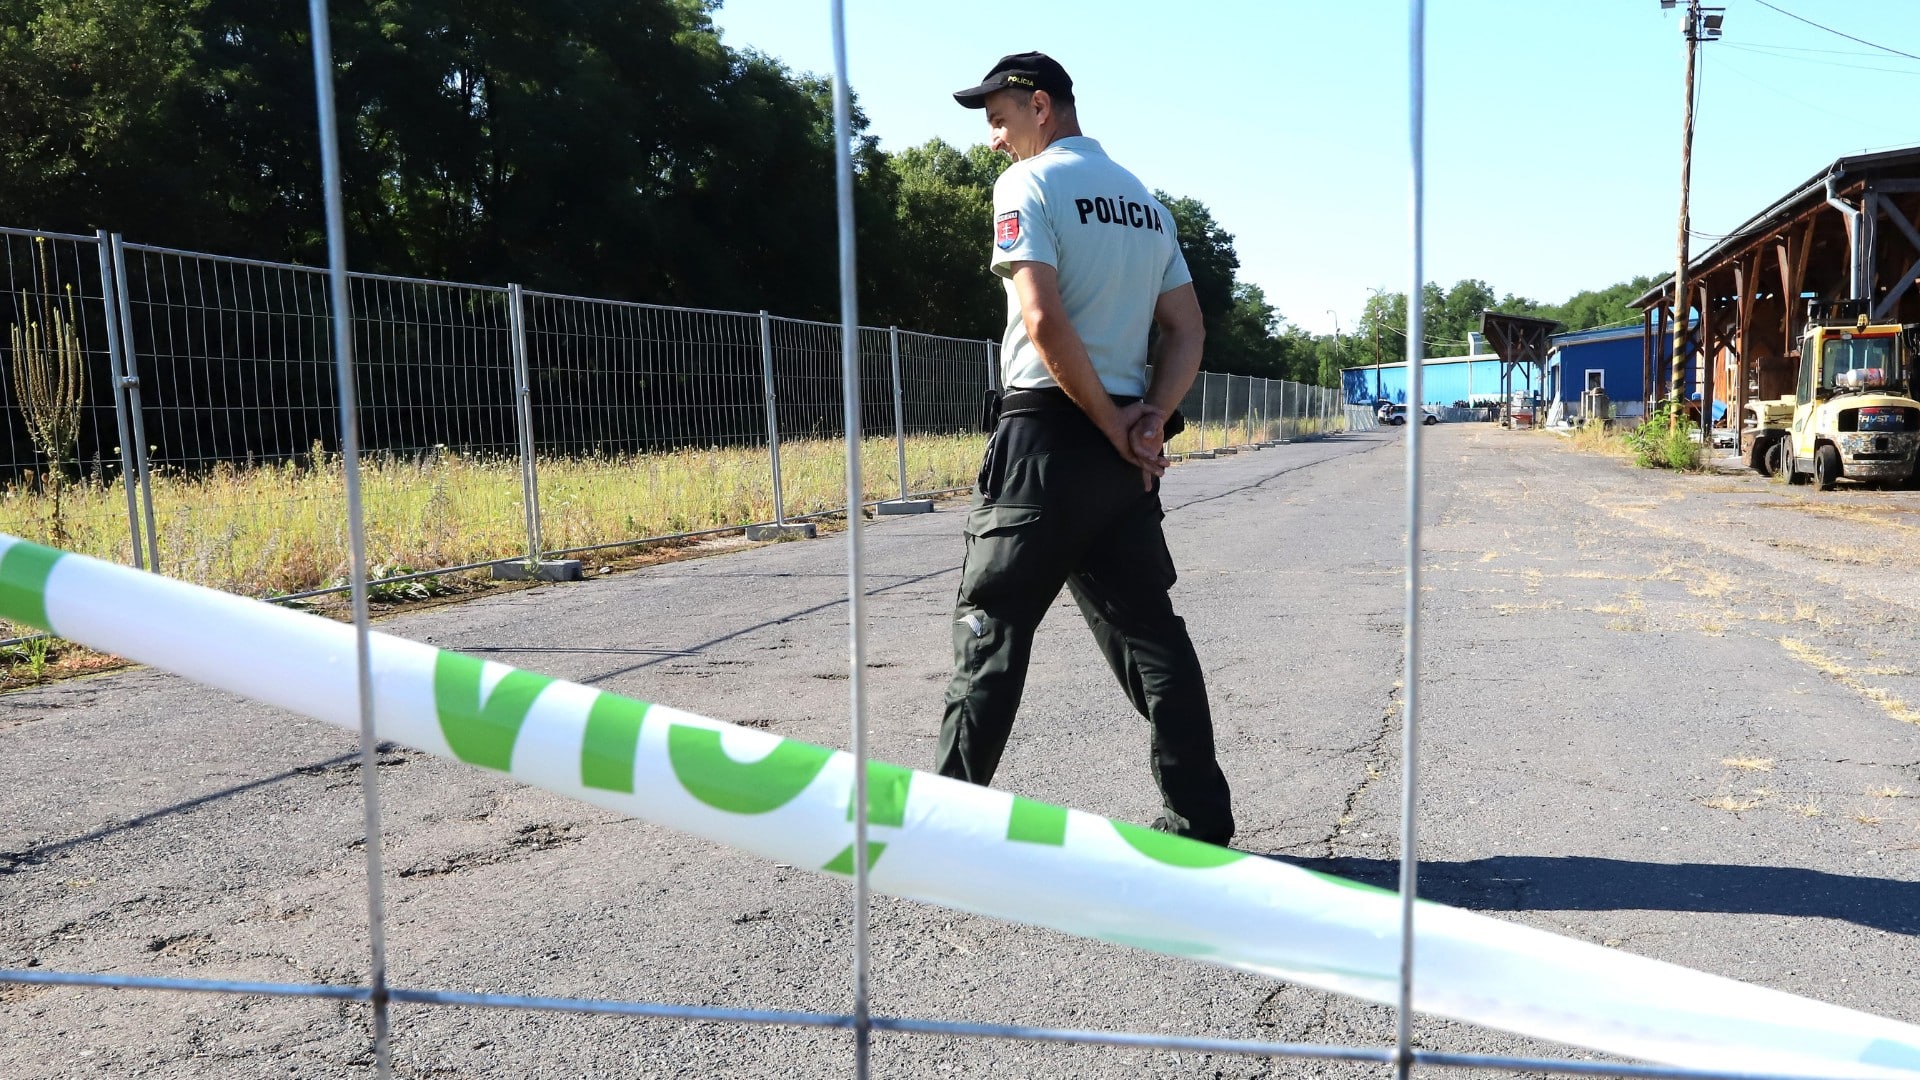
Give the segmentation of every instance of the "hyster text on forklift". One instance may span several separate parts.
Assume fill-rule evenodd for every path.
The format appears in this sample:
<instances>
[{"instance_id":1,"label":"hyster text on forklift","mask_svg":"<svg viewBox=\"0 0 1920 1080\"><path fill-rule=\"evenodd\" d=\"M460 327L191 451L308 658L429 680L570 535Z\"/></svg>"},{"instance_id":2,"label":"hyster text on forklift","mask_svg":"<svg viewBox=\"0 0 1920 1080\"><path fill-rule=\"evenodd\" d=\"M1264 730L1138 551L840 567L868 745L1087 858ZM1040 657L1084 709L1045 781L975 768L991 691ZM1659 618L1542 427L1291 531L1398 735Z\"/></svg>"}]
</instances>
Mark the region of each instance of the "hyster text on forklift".
<instances>
[{"instance_id":1,"label":"hyster text on forklift","mask_svg":"<svg viewBox=\"0 0 1920 1080\"><path fill-rule=\"evenodd\" d=\"M1913 479L1920 442L1920 403L1913 397L1913 362L1920 339L1920 324L1872 324L1867 313L1867 301L1813 301L1801 342L1799 373L1793 397L1749 403L1748 462L1757 470L1782 476L1795 485L1812 479L1822 491L1830 489L1841 479L1899 484Z\"/></svg>"}]
</instances>

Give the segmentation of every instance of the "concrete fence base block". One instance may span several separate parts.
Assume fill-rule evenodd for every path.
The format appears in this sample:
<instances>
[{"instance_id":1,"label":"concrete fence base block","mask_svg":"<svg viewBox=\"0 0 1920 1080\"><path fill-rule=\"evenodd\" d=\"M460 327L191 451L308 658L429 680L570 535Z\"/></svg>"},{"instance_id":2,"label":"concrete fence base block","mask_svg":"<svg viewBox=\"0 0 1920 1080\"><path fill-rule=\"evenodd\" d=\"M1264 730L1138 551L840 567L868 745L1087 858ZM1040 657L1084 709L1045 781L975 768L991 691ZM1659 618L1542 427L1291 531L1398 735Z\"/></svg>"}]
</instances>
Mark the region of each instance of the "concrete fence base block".
<instances>
[{"instance_id":1,"label":"concrete fence base block","mask_svg":"<svg viewBox=\"0 0 1920 1080\"><path fill-rule=\"evenodd\" d=\"M770 541L786 539L815 539L819 533L816 523L789 523L787 524L770 524L749 526L746 530L746 538L750 541Z\"/></svg>"},{"instance_id":2,"label":"concrete fence base block","mask_svg":"<svg viewBox=\"0 0 1920 1080\"><path fill-rule=\"evenodd\" d=\"M1232 456L1238 453L1240 449L1233 447L1222 447L1212 452L1218 455Z\"/></svg>"},{"instance_id":3,"label":"concrete fence base block","mask_svg":"<svg viewBox=\"0 0 1920 1080\"><path fill-rule=\"evenodd\" d=\"M934 504L931 500L909 499L883 501L877 504L877 513L882 516L920 514L934 512Z\"/></svg>"},{"instance_id":4,"label":"concrete fence base block","mask_svg":"<svg viewBox=\"0 0 1920 1080\"><path fill-rule=\"evenodd\" d=\"M581 560L564 560L533 562L526 560L493 564L491 568L493 578L497 580L520 581L534 580L560 582L581 580L583 576L583 566Z\"/></svg>"},{"instance_id":5,"label":"concrete fence base block","mask_svg":"<svg viewBox=\"0 0 1920 1080\"><path fill-rule=\"evenodd\" d=\"M1188 452L1185 457L1189 459L1210 460L1214 459L1217 451L1207 450Z\"/></svg>"}]
</instances>

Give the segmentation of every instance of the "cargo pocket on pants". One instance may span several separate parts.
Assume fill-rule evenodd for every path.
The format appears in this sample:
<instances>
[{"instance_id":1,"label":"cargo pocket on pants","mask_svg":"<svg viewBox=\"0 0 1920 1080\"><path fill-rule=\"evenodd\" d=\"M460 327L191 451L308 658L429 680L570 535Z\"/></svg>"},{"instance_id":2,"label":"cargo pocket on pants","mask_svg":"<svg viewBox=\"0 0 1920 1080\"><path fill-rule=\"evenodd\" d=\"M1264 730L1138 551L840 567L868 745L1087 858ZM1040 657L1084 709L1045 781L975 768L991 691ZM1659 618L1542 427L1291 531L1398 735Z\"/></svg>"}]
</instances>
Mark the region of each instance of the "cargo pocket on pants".
<instances>
[{"instance_id":1,"label":"cargo pocket on pants","mask_svg":"<svg viewBox=\"0 0 1920 1080\"><path fill-rule=\"evenodd\" d=\"M968 513L964 527L967 549L960 591L962 601L986 608L1000 601L1017 600L1044 575L1046 553L1040 548L1042 507L1036 505L1000 503L973 507Z\"/></svg>"}]
</instances>

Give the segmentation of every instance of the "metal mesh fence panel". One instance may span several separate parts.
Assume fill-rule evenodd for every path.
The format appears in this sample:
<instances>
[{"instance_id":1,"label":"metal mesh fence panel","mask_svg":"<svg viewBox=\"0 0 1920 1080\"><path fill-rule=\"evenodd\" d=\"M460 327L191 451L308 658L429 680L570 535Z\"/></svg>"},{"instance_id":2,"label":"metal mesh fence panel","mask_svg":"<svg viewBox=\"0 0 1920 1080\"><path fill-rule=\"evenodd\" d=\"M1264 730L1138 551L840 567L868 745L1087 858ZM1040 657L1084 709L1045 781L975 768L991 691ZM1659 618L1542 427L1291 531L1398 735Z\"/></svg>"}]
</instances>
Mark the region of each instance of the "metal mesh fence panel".
<instances>
[{"instance_id":1,"label":"metal mesh fence panel","mask_svg":"<svg viewBox=\"0 0 1920 1080\"><path fill-rule=\"evenodd\" d=\"M765 520L772 516L773 497L767 446L759 318L743 313L683 310L526 291L524 301L531 411L543 549L558 553Z\"/></svg>"},{"instance_id":2,"label":"metal mesh fence panel","mask_svg":"<svg viewBox=\"0 0 1920 1080\"><path fill-rule=\"evenodd\" d=\"M902 432L906 441L906 494L927 494L969 485L978 466L986 438L979 425L993 355L987 343L901 331L898 335Z\"/></svg>"},{"instance_id":3,"label":"metal mesh fence panel","mask_svg":"<svg viewBox=\"0 0 1920 1080\"><path fill-rule=\"evenodd\" d=\"M128 499L132 431L122 434L112 343L110 276L104 269L102 241L97 237L0 229L0 384L0 531L123 563L137 564L135 531Z\"/></svg>"},{"instance_id":4,"label":"metal mesh fence panel","mask_svg":"<svg viewBox=\"0 0 1920 1080\"><path fill-rule=\"evenodd\" d=\"M534 543L553 555L778 519L779 466L792 473L784 515L805 516L844 508L839 325L357 273L349 277L372 556L379 581L404 580L525 557ZM58 323L60 344L72 358L66 411L73 414L56 492L8 346L0 376L0 529L117 561L156 566L163 572L249 595L297 595L341 587L347 564L336 379L326 326L330 306L324 270L72 235L0 229L0 321L25 334ZM952 491L970 484L984 437L977 432L981 390L998 381L993 343L863 327L859 351L867 500Z\"/></svg>"},{"instance_id":5,"label":"metal mesh fence panel","mask_svg":"<svg viewBox=\"0 0 1920 1080\"><path fill-rule=\"evenodd\" d=\"M125 339L141 377L134 402L145 423L157 565L170 574L248 594L296 592L336 584L346 571L335 375L326 330L330 304L322 270L129 244L123 246ZM499 558L515 551L521 505L508 322L503 289L355 274L350 281L356 379L359 387L370 551L378 577Z\"/></svg>"},{"instance_id":6,"label":"metal mesh fence panel","mask_svg":"<svg viewBox=\"0 0 1920 1080\"><path fill-rule=\"evenodd\" d=\"M795 517L814 515L845 507L845 425L841 370L841 328L836 324L778 318L770 320L775 411L778 422L786 516ZM887 332L872 328L862 328L859 355L862 408L862 502L898 497L899 484L892 430L891 363Z\"/></svg>"}]
</instances>

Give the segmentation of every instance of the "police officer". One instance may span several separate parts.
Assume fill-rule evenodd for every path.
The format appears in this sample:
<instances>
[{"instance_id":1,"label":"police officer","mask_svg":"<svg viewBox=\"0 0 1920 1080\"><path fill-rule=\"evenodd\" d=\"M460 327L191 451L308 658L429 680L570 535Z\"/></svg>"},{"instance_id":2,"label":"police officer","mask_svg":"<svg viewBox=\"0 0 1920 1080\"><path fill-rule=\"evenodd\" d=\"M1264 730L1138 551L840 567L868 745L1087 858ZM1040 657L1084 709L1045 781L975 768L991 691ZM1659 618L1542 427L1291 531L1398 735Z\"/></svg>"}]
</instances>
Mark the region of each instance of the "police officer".
<instances>
[{"instance_id":1,"label":"police officer","mask_svg":"<svg viewBox=\"0 0 1920 1080\"><path fill-rule=\"evenodd\" d=\"M992 271L1004 278L1008 297L1000 407L966 523L966 555L955 611L955 671L948 690L937 763L940 774L986 785L998 767L1022 692L1035 630L1063 584L1069 589L1126 694L1151 726L1150 760L1165 808L1153 827L1225 845L1234 833L1228 786L1217 764L1203 674L1183 622L1167 596L1176 575L1162 532L1158 486L1166 424L1199 369L1203 322L1169 211L1078 127L1071 80L1059 63L1039 52L1002 57L979 86L953 95L965 107L985 110L993 147L1015 159L995 185ZM1152 327L1160 330L1149 358Z\"/></svg>"}]
</instances>

